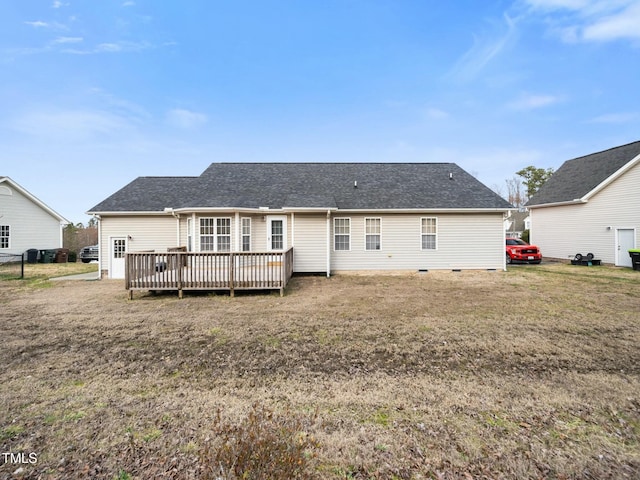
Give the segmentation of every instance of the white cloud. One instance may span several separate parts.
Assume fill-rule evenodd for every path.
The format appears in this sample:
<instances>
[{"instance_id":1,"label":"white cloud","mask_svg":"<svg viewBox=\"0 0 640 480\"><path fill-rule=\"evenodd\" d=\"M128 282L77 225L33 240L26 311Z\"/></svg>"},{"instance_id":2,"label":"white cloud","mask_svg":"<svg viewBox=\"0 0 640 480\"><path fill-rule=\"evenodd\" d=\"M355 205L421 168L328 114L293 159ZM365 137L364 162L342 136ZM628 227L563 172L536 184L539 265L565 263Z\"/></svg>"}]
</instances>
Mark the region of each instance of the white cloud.
<instances>
[{"instance_id":1,"label":"white cloud","mask_svg":"<svg viewBox=\"0 0 640 480\"><path fill-rule=\"evenodd\" d=\"M516 33L516 20L504 14L504 22L507 30L497 37L486 39L479 39L474 36L474 44L461 58L454 67L449 75L453 80L465 82L473 79L508 46L509 46L515 37Z\"/></svg>"},{"instance_id":2,"label":"white cloud","mask_svg":"<svg viewBox=\"0 0 640 480\"><path fill-rule=\"evenodd\" d=\"M83 38L81 37L58 37L52 42L55 44L62 44L79 43L83 42Z\"/></svg>"},{"instance_id":3,"label":"white cloud","mask_svg":"<svg viewBox=\"0 0 640 480\"><path fill-rule=\"evenodd\" d=\"M546 107L557 103L561 101L559 97L551 95L541 94L528 94L508 104L508 107L515 110L531 110Z\"/></svg>"},{"instance_id":4,"label":"white cloud","mask_svg":"<svg viewBox=\"0 0 640 480\"><path fill-rule=\"evenodd\" d=\"M621 124L635 121L640 118L640 114L633 112L614 113L606 114L594 118L589 121L589 123Z\"/></svg>"},{"instance_id":5,"label":"white cloud","mask_svg":"<svg viewBox=\"0 0 640 480\"><path fill-rule=\"evenodd\" d=\"M119 116L107 112L96 110L44 110L27 112L16 118L9 124L10 128L21 133L54 141L58 140L63 141L67 140L78 141L107 136L127 130L131 123Z\"/></svg>"},{"instance_id":6,"label":"white cloud","mask_svg":"<svg viewBox=\"0 0 640 480\"><path fill-rule=\"evenodd\" d=\"M133 1L126 1L121 5L124 7L131 7L136 5L137 4Z\"/></svg>"},{"instance_id":7,"label":"white cloud","mask_svg":"<svg viewBox=\"0 0 640 480\"><path fill-rule=\"evenodd\" d=\"M189 129L197 127L207 122L208 118L205 114L179 108L170 110L166 115L166 121L171 126L183 129Z\"/></svg>"},{"instance_id":8,"label":"white cloud","mask_svg":"<svg viewBox=\"0 0 640 480\"><path fill-rule=\"evenodd\" d=\"M603 17L584 27L582 35L585 40L602 41L614 40L623 38L632 39L640 39L640 3L636 3L617 13Z\"/></svg>"},{"instance_id":9,"label":"white cloud","mask_svg":"<svg viewBox=\"0 0 640 480\"><path fill-rule=\"evenodd\" d=\"M534 12L544 12L547 16L546 20L551 24L551 29L557 33L563 41L570 43L589 41L598 42L605 42L623 39L632 40L640 40L640 0L525 0L526 4L532 8Z\"/></svg>"},{"instance_id":10,"label":"white cloud","mask_svg":"<svg viewBox=\"0 0 640 480\"><path fill-rule=\"evenodd\" d=\"M67 3L64 3L58 0L54 0L52 4L52 8L56 9L60 8L64 6L68 6L71 4Z\"/></svg>"},{"instance_id":11,"label":"white cloud","mask_svg":"<svg viewBox=\"0 0 640 480\"><path fill-rule=\"evenodd\" d=\"M431 107L432 108L428 108L425 112L426 117L430 119L437 120L446 119L444 118L449 118L449 113L440 109Z\"/></svg>"},{"instance_id":12,"label":"white cloud","mask_svg":"<svg viewBox=\"0 0 640 480\"><path fill-rule=\"evenodd\" d=\"M27 25L29 25L35 28L44 28L49 26L50 25L46 22L40 21L25 21L24 23Z\"/></svg>"}]
</instances>

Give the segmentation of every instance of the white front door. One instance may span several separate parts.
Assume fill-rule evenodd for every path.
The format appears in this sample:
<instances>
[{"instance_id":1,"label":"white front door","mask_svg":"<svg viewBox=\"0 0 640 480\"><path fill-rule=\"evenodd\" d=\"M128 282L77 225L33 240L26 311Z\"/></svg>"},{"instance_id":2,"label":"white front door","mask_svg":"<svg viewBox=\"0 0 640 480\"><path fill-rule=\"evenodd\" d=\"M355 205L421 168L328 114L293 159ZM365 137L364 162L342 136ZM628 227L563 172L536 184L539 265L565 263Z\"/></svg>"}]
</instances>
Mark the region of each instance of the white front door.
<instances>
[{"instance_id":1,"label":"white front door","mask_svg":"<svg viewBox=\"0 0 640 480\"><path fill-rule=\"evenodd\" d=\"M116 279L125 279L125 254L127 250L127 237L110 237L110 255L109 278Z\"/></svg>"},{"instance_id":2,"label":"white front door","mask_svg":"<svg viewBox=\"0 0 640 480\"><path fill-rule=\"evenodd\" d=\"M616 229L616 244L617 248L616 255L616 266L621 266L632 267L632 261L629 255L628 250L635 248L635 233L634 229Z\"/></svg>"},{"instance_id":3,"label":"white front door","mask_svg":"<svg viewBox=\"0 0 640 480\"><path fill-rule=\"evenodd\" d=\"M267 216L267 251L283 251L287 249L287 220L286 216Z\"/></svg>"}]
</instances>

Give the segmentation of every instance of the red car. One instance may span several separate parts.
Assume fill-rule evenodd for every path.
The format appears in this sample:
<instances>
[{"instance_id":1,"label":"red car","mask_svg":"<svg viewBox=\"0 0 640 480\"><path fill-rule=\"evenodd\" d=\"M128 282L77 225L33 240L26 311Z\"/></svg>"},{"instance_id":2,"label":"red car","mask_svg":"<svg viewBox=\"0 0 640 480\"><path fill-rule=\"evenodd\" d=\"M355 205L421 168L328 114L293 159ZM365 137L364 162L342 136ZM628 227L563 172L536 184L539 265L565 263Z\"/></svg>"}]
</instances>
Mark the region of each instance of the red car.
<instances>
[{"instance_id":1,"label":"red car","mask_svg":"<svg viewBox=\"0 0 640 480\"><path fill-rule=\"evenodd\" d=\"M541 263L542 257L541 253L538 247L527 243L520 239L514 238L506 238L506 262L510 264L515 263L533 263L537 264Z\"/></svg>"}]
</instances>

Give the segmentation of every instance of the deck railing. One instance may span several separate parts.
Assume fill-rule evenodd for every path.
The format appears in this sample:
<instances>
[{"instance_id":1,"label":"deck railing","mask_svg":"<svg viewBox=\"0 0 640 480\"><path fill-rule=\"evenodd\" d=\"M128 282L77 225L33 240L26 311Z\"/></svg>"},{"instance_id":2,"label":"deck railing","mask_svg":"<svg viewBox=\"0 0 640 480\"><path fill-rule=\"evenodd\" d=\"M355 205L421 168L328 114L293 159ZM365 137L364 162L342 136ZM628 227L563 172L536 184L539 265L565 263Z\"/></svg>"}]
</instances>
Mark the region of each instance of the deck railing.
<instances>
[{"instance_id":1,"label":"deck railing","mask_svg":"<svg viewBox=\"0 0 640 480\"><path fill-rule=\"evenodd\" d=\"M189 252L175 251L163 253L153 252L134 252L126 254L125 284L131 299L134 290L176 290L181 298L183 290L229 290L232 297L235 290L255 290L278 289L283 296L285 288L293 273L293 247L283 252Z\"/></svg>"}]
</instances>

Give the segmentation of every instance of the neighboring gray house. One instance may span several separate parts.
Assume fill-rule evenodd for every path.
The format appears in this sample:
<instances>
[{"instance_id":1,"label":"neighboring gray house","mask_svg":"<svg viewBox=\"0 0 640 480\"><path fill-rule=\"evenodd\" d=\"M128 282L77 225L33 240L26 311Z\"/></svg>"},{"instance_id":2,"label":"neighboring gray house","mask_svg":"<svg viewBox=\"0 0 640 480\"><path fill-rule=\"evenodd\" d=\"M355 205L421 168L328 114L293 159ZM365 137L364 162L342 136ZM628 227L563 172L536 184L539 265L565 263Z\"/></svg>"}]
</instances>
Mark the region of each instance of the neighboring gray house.
<instances>
[{"instance_id":1,"label":"neighboring gray house","mask_svg":"<svg viewBox=\"0 0 640 480\"><path fill-rule=\"evenodd\" d=\"M8 177L0 175L0 253L13 254L20 254L31 248L42 249L52 249L62 247L64 226L70 222L63 217Z\"/></svg>"},{"instance_id":2,"label":"neighboring gray house","mask_svg":"<svg viewBox=\"0 0 640 480\"><path fill-rule=\"evenodd\" d=\"M257 252L280 251L293 247L294 272L332 272L370 270L505 269L503 217L513 206L453 163L214 163L198 177L140 177L88 211L100 219L100 270L111 278L124 278L124 252L147 251L166 252L167 248L182 246L193 252Z\"/></svg>"},{"instance_id":3,"label":"neighboring gray house","mask_svg":"<svg viewBox=\"0 0 640 480\"><path fill-rule=\"evenodd\" d=\"M514 238L521 238L524 231L530 229L530 219L529 212L525 211L516 211L511 211L509 216L505 220L505 233L507 237Z\"/></svg>"},{"instance_id":4,"label":"neighboring gray house","mask_svg":"<svg viewBox=\"0 0 640 480\"><path fill-rule=\"evenodd\" d=\"M632 266L628 251L640 245L640 141L566 161L527 203L531 217L531 241L539 247L545 257L565 259L574 257L576 253L592 253L604 262L620 266Z\"/></svg>"}]
</instances>

